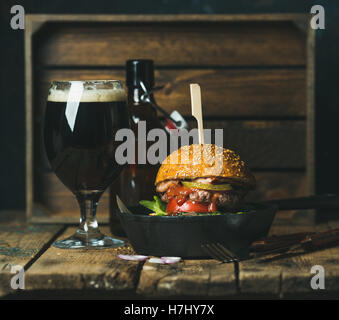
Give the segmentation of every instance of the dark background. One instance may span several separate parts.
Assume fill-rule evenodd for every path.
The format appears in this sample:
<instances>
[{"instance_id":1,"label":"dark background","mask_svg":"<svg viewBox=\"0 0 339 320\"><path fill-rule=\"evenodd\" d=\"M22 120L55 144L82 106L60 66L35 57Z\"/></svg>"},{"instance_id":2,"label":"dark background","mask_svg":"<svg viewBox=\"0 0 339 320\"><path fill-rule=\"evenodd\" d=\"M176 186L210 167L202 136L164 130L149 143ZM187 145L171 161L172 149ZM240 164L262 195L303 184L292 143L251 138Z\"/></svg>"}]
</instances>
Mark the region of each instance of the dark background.
<instances>
[{"instance_id":1,"label":"dark background","mask_svg":"<svg viewBox=\"0 0 339 320\"><path fill-rule=\"evenodd\" d=\"M10 9L15 4L22 5L27 13L44 13L124 14L186 14L191 13L212 14L253 13L309 13L312 5L319 4L325 8L325 24L326 30L317 30L316 59L316 184L317 193L339 192L339 183L337 178L339 159L339 147L336 140L339 129L339 83L338 79L339 69L339 1L335 0L310 1L302 0L239 0L235 1L215 0L151 0L147 1L133 0L83 0L79 1L63 0L56 1L36 0L1 0L0 7L0 33L1 37L0 66L1 81L0 86L0 104L1 108L0 127L1 132L0 151L0 209L24 209L25 205L25 114L24 81L24 30L11 30L10 23L11 16Z\"/></svg>"}]
</instances>

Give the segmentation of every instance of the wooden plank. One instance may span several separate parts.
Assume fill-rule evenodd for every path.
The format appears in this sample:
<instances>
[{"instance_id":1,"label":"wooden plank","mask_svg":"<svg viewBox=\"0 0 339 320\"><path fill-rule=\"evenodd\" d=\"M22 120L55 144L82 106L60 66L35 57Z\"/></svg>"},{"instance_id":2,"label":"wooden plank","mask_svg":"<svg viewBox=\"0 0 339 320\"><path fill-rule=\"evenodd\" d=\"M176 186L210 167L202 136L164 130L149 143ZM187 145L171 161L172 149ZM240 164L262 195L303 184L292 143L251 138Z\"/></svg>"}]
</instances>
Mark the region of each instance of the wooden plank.
<instances>
[{"instance_id":1,"label":"wooden plank","mask_svg":"<svg viewBox=\"0 0 339 320\"><path fill-rule=\"evenodd\" d=\"M307 195L306 177L304 172L254 172L255 177L257 181L257 185L256 189L250 192L247 197L247 201L259 201L270 200L293 197L303 196Z\"/></svg>"},{"instance_id":2,"label":"wooden plank","mask_svg":"<svg viewBox=\"0 0 339 320\"><path fill-rule=\"evenodd\" d=\"M310 28L307 37L307 56L306 81L307 87L306 91L307 97L306 103L307 109L307 138L306 142L307 166L308 192L310 194L315 194L315 165L315 135L316 129L315 119L316 115L315 110L315 54L316 34L316 30Z\"/></svg>"},{"instance_id":3,"label":"wooden plank","mask_svg":"<svg viewBox=\"0 0 339 320\"><path fill-rule=\"evenodd\" d=\"M25 141L26 155L25 164L26 174L25 178L26 188L26 213L27 221L30 221L33 211L33 199L34 195L33 174L33 146L34 142L33 129L34 125L33 118L34 120L33 97L33 73L32 58L33 50L32 45L33 23L28 18L28 21L25 21L25 120L26 134Z\"/></svg>"},{"instance_id":4,"label":"wooden plank","mask_svg":"<svg viewBox=\"0 0 339 320\"><path fill-rule=\"evenodd\" d=\"M194 82L200 84L202 91L203 113L205 117L213 116L238 117L243 116L250 117L269 117L306 116L306 82L304 69L289 70L285 69L239 69L229 70L212 68L210 69L190 69L184 70L180 69L170 70L156 69L155 74L157 85L165 85L164 89L155 93L155 98L159 105L169 112L175 109L185 115L190 115L189 83ZM52 70L42 70L37 77L38 88L36 92L36 105L39 111L44 110L50 81L57 80L115 79L125 81L125 71L117 69L101 69L97 70L85 69L78 70L56 69Z\"/></svg>"},{"instance_id":5,"label":"wooden plank","mask_svg":"<svg viewBox=\"0 0 339 320\"><path fill-rule=\"evenodd\" d=\"M293 270L291 267L283 269L281 280L282 281L281 290L281 295L288 297L297 294L310 294L317 297L321 297L321 295L325 295L339 290L339 274L337 266L339 261L338 255L339 251L338 248L326 248L305 254L292 256L290 259L294 265ZM325 290L314 290L311 286L311 279L315 275L311 273L311 267L318 265L323 267L325 271ZM321 224L314 227L314 231L325 231L329 229L328 224Z\"/></svg>"},{"instance_id":6,"label":"wooden plank","mask_svg":"<svg viewBox=\"0 0 339 320\"><path fill-rule=\"evenodd\" d=\"M21 210L0 210L0 225L20 226L24 224L26 219L25 212Z\"/></svg>"},{"instance_id":7,"label":"wooden plank","mask_svg":"<svg viewBox=\"0 0 339 320\"><path fill-rule=\"evenodd\" d=\"M339 263L339 247L337 242L334 246L327 249L316 252L316 259L312 260L312 265L320 265L324 268L325 272L325 290L317 290L319 294L324 294L334 292L339 292L339 271L338 267ZM330 229L335 229L339 228L339 220L329 220L328 222L320 225L326 225L330 231Z\"/></svg>"},{"instance_id":8,"label":"wooden plank","mask_svg":"<svg viewBox=\"0 0 339 320\"><path fill-rule=\"evenodd\" d=\"M157 102L162 106L166 107L170 110L177 109L185 115L190 115L188 88L190 82L200 83L202 92L203 112L204 116L225 116L230 117L251 116L256 118L262 116L266 117L275 116L301 116L305 115L305 73L304 69L287 70L288 69L234 69L230 70L220 69L191 69L187 70L157 70L156 75L157 83L165 85L164 89L156 94Z\"/></svg>"},{"instance_id":9,"label":"wooden plank","mask_svg":"<svg viewBox=\"0 0 339 320\"><path fill-rule=\"evenodd\" d=\"M282 277L289 272L292 274L296 274L299 266L295 259L286 257L286 258L275 258L269 257L253 260L244 261L239 263L239 289L242 295L270 295L277 298L282 296ZM270 235L277 235L302 232L312 230L312 226L297 226L290 221L286 226L279 226L279 221L275 220L275 224L273 224L270 231Z\"/></svg>"},{"instance_id":10,"label":"wooden plank","mask_svg":"<svg viewBox=\"0 0 339 320\"><path fill-rule=\"evenodd\" d=\"M8 223L0 225L0 296L16 292L12 289L10 285L11 278L15 275L10 272L13 266L19 265L25 268L30 262L44 247L48 242L52 240L61 229L61 226L38 226L10 225Z\"/></svg>"},{"instance_id":11,"label":"wooden plank","mask_svg":"<svg viewBox=\"0 0 339 320\"><path fill-rule=\"evenodd\" d=\"M124 261L117 258L115 253L120 252L128 253L130 249L126 248L107 249L99 250L88 250L84 249L74 250L66 250L50 247L32 266L26 273L26 290L63 290L61 289L76 290L90 289L97 290L104 289L119 292L127 292L135 290L138 277L139 262L131 261ZM75 232L76 228L68 228L64 234L59 238L61 239L71 235ZM109 234L108 227L101 227L104 233Z\"/></svg>"},{"instance_id":12,"label":"wooden plank","mask_svg":"<svg viewBox=\"0 0 339 320\"><path fill-rule=\"evenodd\" d=\"M198 297L212 297L232 295L236 293L236 284L233 264L222 264L213 260L184 260L177 264L169 265L160 265L146 262L141 271L139 283L137 289L137 293L144 296L153 297L173 297L177 296Z\"/></svg>"},{"instance_id":13,"label":"wooden plank","mask_svg":"<svg viewBox=\"0 0 339 320\"><path fill-rule=\"evenodd\" d=\"M304 120L286 121L257 121L213 120L204 120L204 129L223 129L223 145L228 148L237 152L249 167L259 169L301 169L305 168L306 162L305 156L306 142L306 124ZM192 128L197 126L196 120L188 121ZM211 133L211 141L214 142L215 138L214 132Z\"/></svg>"},{"instance_id":14,"label":"wooden plank","mask_svg":"<svg viewBox=\"0 0 339 320\"><path fill-rule=\"evenodd\" d=\"M338 283L339 277L339 273L337 269L339 249L337 247L308 252L302 250L298 250L286 255L273 255L254 261L249 260L240 263L239 272L239 283L241 294L270 294L279 297L285 298L302 296L319 297L338 291L339 287ZM278 235L285 234L291 234L301 232L323 231L328 230L328 225L324 224L315 226L309 223L307 217L298 221L294 219L288 223L280 224L278 220L272 227L270 234L274 234ZM315 275L311 273L311 267L319 264L325 268L325 284L327 280L326 290L313 290L311 286L311 278Z\"/></svg>"},{"instance_id":15,"label":"wooden plank","mask_svg":"<svg viewBox=\"0 0 339 320\"><path fill-rule=\"evenodd\" d=\"M223 66L256 65L305 65L305 35L297 26L290 22L269 22L251 21L212 23L214 22L182 22L155 24L150 22L117 24L107 22L94 25L83 23L68 23L63 21L62 25L55 23L48 23L36 34L39 47L37 54L38 61L45 65L63 66L68 65L88 65L92 66L103 65L124 65L126 59L136 57L140 59L154 59L157 65L218 65Z\"/></svg>"},{"instance_id":16,"label":"wooden plank","mask_svg":"<svg viewBox=\"0 0 339 320\"><path fill-rule=\"evenodd\" d=\"M243 21L247 22L252 21L277 21L302 23L306 24L310 17L309 14L292 13L272 14L267 14L188 14L121 14L116 15L108 14L102 14L98 15L88 14L27 14L26 19L34 25L41 25L47 22L110 22L119 23L150 22L157 23L170 22L232 22L236 21L239 22Z\"/></svg>"}]
</instances>

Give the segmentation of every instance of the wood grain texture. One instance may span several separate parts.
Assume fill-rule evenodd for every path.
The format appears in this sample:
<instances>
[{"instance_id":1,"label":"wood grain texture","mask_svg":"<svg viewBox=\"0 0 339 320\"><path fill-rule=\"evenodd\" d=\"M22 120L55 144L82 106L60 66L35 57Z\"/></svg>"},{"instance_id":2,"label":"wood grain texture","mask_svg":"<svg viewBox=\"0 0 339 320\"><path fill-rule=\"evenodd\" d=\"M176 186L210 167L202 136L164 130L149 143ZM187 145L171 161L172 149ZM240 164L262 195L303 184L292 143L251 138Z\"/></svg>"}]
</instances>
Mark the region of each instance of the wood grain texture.
<instances>
[{"instance_id":1,"label":"wood grain texture","mask_svg":"<svg viewBox=\"0 0 339 320\"><path fill-rule=\"evenodd\" d=\"M166 297L177 296L200 297L213 297L231 295L236 293L235 276L233 264L221 264L212 260L185 260L177 264L169 265L159 265L147 262L144 265L141 272L139 283L137 289L137 293L144 296L153 297Z\"/></svg>"},{"instance_id":2,"label":"wood grain texture","mask_svg":"<svg viewBox=\"0 0 339 320\"><path fill-rule=\"evenodd\" d=\"M34 30L32 21L29 18L28 21L25 21L25 119L26 135L25 139L26 155L25 164L26 174L25 178L26 196L26 213L27 221L31 221L33 210L34 194L33 171L34 169L33 158L34 148L33 150L34 140L34 135L33 130L34 126L33 89L34 82L33 81L33 73L32 56L33 52L32 41L32 37Z\"/></svg>"},{"instance_id":3,"label":"wood grain texture","mask_svg":"<svg viewBox=\"0 0 339 320\"><path fill-rule=\"evenodd\" d=\"M189 83L194 82L200 84L202 92L203 112L204 117L217 116L238 117L242 116L251 117L267 117L306 116L306 81L304 69L289 70L285 69L238 69L230 70L209 68L207 69L178 69L170 70L156 69L155 76L157 85L164 85L163 89L155 93L156 102L170 113L175 109L185 115L191 115L189 88ZM36 107L44 108L50 81L57 80L115 79L125 81L125 70L109 69L92 70L88 69L74 70L58 69L41 71L37 76Z\"/></svg>"},{"instance_id":4,"label":"wood grain texture","mask_svg":"<svg viewBox=\"0 0 339 320\"><path fill-rule=\"evenodd\" d=\"M80 249L78 250L64 250L50 247L32 266L26 273L26 290L39 290L43 289L58 290L62 289L79 290L87 289L98 290L114 290L115 292L130 291L135 290L137 279L139 262L119 260L116 256L117 249L93 250ZM70 228L59 238L61 239L71 235L75 232L76 228ZM109 234L108 228L103 227L101 232Z\"/></svg>"},{"instance_id":5,"label":"wood grain texture","mask_svg":"<svg viewBox=\"0 0 339 320\"><path fill-rule=\"evenodd\" d=\"M280 169L304 169L306 165L305 151L306 147L306 124L304 120L286 121L251 121L219 120L204 120L204 129L223 129L223 143L224 147L235 151L246 163L250 168L275 170ZM197 126L196 121L193 120L188 122L192 129ZM212 130L211 135L211 143L215 142L215 134Z\"/></svg>"},{"instance_id":6,"label":"wood grain texture","mask_svg":"<svg viewBox=\"0 0 339 320\"><path fill-rule=\"evenodd\" d=\"M48 242L52 240L55 235L61 230L62 226L40 226L12 225L7 222L0 225L0 296L15 292L10 285L11 278L15 275L11 273L12 266L20 265L25 268L29 262L33 259Z\"/></svg>"},{"instance_id":7,"label":"wood grain texture","mask_svg":"<svg viewBox=\"0 0 339 320\"><path fill-rule=\"evenodd\" d=\"M307 138L306 142L307 148L306 150L307 154L307 163L308 189L308 193L313 195L316 191L315 183L315 170L316 166L315 159L316 146L315 148L316 126L315 95L315 58L316 34L316 30L310 28L307 37L307 46L310 50L307 50L307 58L306 79L307 87L306 91L307 97L306 103L307 109Z\"/></svg>"},{"instance_id":8,"label":"wood grain texture","mask_svg":"<svg viewBox=\"0 0 339 320\"><path fill-rule=\"evenodd\" d=\"M124 65L127 59L133 58L137 55L139 59L153 59L157 65L193 65L197 66L204 65L237 66L250 65L305 65L305 35L291 22L242 22L209 23L211 22L170 23L156 24L150 23L112 24L107 22L90 26L84 23L63 23L63 25L50 23L42 27L38 33L36 40L39 45L37 56L38 60L44 65L87 65L91 66L104 65Z\"/></svg>"},{"instance_id":9,"label":"wood grain texture","mask_svg":"<svg viewBox=\"0 0 339 320\"><path fill-rule=\"evenodd\" d=\"M311 294L315 296L321 297L321 294L327 293L331 291L339 291L339 286L338 282L339 278L339 273L336 266L339 260L338 255L339 249L337 248L331 248L323 249L304 254L296 254L291 256L289 265L283 269L281 279L282 283L281 290L281 295L287 297L290 295L299 294ZM311 268L317 265L321 265L325 270L325 290L314 290L311 286L311 279L315 274L311 274ZM314 231L319 232L328 230L329 228L327 224L322 224L314 226ZM326 280L329 281L326 287ZM306 227L303 228L306 232Z\"/></svg>"},{"instance_id":10,"label":"wood grain texture","mask_svg":"<svg viewBox=\"0 0 339 320\"><path fill-rule=\"evenodd\" d=\"M217 23L224 22L239 22L243 21L247 22L264 21L273 21L292 22L301 25L302 23L306 24L310 18L310 14L290 13L284 13L282 14L154 14L156 15L148 14L117 14L119 15L105 14L96 15L90 14L27 14L26 19L28 22L35 26L35 29L47 22L109 22L114 23L155 22L159 23L168 22L213 22Z\"/></svg>"},{"instance_id":11,"label":"wood grain texture","mask_svg":"<svg viewBox=\"0 0 339 320\"><path fill-rule=\"evenodd\" d=\"M308 252L301 249L287 254L273 255L253 261L249 260L240 263L239 270L239 285L241 294L269 294L281 298L307 294L313 297L321 297L321 294L339 290L338 282L339 276L336 266L338 262L338 247ZM270 234L274 234L278 235L302 232L323 231L328 230L328 225L325 224L316 226L309 224L309 219L305 218L297 222L292 220L287 224L282 225L274 224L271 229ZM326 288L329 291L317 290L313 290L311 286L311 278L315 275L311 273L311 267L319 264L325 268L325 279L329 282Z\"/></svg>"},{"instance_id":12,"label":"wood grain texture","mask_svg":"<svg viewBox=\"0 0 339 320\"><path fill-rule=\"evenodd\" d=\"M292 264L293 271L297 267L290 258L268 261L272 257L270 256L261 259L244 261L239 263L239 289L242 294L259 294L272 295L277 298L281 296L281 280L283 269L289 268ZM281 227L273 224L270 231L270 235L279 234L277 235L313 230L309 225L304 228L296 228L296 225L292 228Z\"/></svg>"},{"instance_id":13,"label":"wood grain texture","mask_svg":"<svg viewBox=\"0 0 339 320\"><path fill-rule=\"evenodd\" d=\"M315 264L323 266L325 271L325 290L317 290L319 294L329 292L339 292L339 267L338 269L339 261L339 248L338 244L330 248L317 252L313 260L311 261L312 265L316 265ZM321 225L325 225L327 230L334 229L339 229L339 220L329 220L329 221Z\"/></svg>"},{"instance_id":14,"label":"wood grain texture","mask_svg":"<svg viewBox=\"0 0 339 320\"><path fill-rule=\"evenodd\" d=\"M25 294L39 290L57 291L64 290L93 291L102 290L115 296L124 293L135 297L135 293L144 298L171 298L180 297L201 298L244 297L259 298L264 296L274 298L306 297L319 298L329 295L334 295L339 289L339 271L337 267L339 260L339 246L307 253L298 251L285 255L273 255L255 260L240 261L238 279L233 264L222 264L213 260L185 260L173 265L160 265L147 262L145 264L120 260L114 256L118 253L133 254L131 247L102 250L61 250L50 246L34 263L30 262L42 248L51 241L60 230L59 226L24 226L16 223L8 224L1 222L0 229L0 295L14 293L9 287L11 276L10 269L13 264L29 267L25 274ZM320 225L311 225L303 213L288 222L275 219L269 235L290 234L309 231L322 231L339 227L339 221L333 221ZM310 271L313 265L322 265L325 270L325 290L313 290L310 285L312 275ZM63 238L75 232L75 228L70 228L59 238ZM108 227L101 230L108 234Z\"/></svg>"},{"instance_id":15,"label":"wood grain texture","mask_svg":"<svg viewBox=\"0 0 339 320\"><path fill-rule=\"evenodd\" d=\"M252 201L256 202L259 201L270 200L293 197L303 196L307 195L307 191L306 176L304 172L254 172L255 177L257 181L257 185L256 189L250 192L247 197L247 201Z\"/></svg>"}]
</instances>

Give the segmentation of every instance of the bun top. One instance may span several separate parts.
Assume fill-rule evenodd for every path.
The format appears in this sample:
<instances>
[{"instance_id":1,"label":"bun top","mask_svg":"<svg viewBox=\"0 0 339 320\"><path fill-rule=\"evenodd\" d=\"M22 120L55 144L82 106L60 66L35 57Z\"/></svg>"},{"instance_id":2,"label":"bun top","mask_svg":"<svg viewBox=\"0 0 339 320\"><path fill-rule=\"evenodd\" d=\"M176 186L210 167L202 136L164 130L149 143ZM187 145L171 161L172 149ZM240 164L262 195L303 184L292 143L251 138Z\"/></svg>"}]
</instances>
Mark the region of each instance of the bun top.
<instances>
[{"instance_id":1,"label":"bun top","mask_svg":"<svg viewBox=\"0 0 339 320\"><path fill-rule=\"evenodd\" d=\"M234 151L217 146L213 144L195 144L183 146L168 156L161 165L156 178L155 185L163 181L176 179L189 180L197 179L198 178L217 177L219 182L238 184L249 189L255 188L256 182L254 177L246 165Z\"/></svg>"}]
</instances>

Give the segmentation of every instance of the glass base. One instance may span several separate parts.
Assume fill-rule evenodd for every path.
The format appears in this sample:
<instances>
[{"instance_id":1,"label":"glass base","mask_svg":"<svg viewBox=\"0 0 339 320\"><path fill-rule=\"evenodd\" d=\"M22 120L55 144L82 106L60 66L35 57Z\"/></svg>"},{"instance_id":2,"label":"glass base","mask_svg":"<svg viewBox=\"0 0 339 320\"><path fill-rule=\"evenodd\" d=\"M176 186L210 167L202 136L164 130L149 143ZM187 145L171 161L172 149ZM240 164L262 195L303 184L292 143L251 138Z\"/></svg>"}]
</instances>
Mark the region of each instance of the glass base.
<instances>
[{"instance_id":1,"label":"glass base","mask_svg":"<svg viewBox=\"0 0 339 320\"><path fill-rule=\"evenodd\" d=\"M78 230L74 235L68 238L61 240L55 241L53 244L54 247L62 249L77 249L81 248L94 249L99 249L114 248L124 246L125 242L121 240L115 239L111 237L103 235L99 232L92 233L92 234L84 232Z\"/></svg>"}]
</instances>

